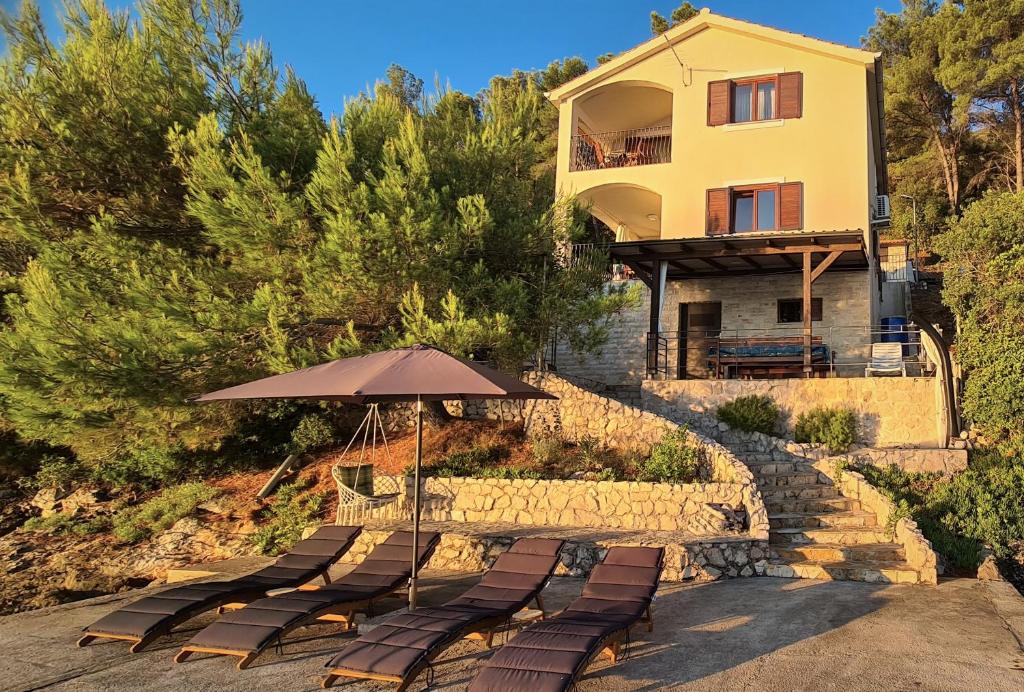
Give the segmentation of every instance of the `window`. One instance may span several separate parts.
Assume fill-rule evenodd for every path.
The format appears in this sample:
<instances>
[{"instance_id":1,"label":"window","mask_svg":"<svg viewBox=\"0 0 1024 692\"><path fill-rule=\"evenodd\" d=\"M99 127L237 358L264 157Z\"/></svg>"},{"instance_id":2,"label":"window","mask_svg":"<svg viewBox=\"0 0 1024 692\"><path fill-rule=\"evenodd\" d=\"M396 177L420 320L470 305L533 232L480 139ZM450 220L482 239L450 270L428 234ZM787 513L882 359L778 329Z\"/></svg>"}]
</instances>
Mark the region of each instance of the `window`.
<instances>
[{"instance_id":1,"label":"window","mask_svg":"<svg viewBox=\"0 0 1024 692\"><path fill-rule=\"evenodd\" d=\"M802 299L796 298L794 299L779 299L777 302L777 323L803 323L802 307ZM812 298L811 313L812 311L812 321L816 321L820 322L822 319L823 298Z\"/></svg>"},{"instance_id":2,"label":"window","mask_svg":"<svg viewBox=\"0 0 1024 692\"><path fill-rule=\"evenodd\" d=\"M731 232L768 231L777 229L776 199L777 185L758 188L736 188L733 193L731 214L732 222Z\"/></svg>"},{"instance_id":3,"label":"window","mask_svg":"<svg viewBox=\"0 0 1024 692\"><path fill-rule=\"evenodd\" d=\"M733 82L732 107L732 122L737 123L774 119L776 111L776 76L745 81L737 81Z\"/></svg>"}]
</instances>

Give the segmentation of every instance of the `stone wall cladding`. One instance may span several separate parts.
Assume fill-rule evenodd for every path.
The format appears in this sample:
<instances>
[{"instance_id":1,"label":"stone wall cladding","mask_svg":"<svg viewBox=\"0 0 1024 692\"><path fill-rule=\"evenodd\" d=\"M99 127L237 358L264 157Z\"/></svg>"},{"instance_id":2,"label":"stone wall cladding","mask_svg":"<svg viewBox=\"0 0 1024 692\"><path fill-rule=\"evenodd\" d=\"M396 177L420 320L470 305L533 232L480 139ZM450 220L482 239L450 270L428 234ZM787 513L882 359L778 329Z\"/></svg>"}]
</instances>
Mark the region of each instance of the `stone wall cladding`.
<instances>
[{"instance_id":1,"label":"stone wall cladding","mask_svg":"<svg viewBox=\"0 0 1024 692\"><path fill-rule=\"evenodd\" d=\"M937 583L937 556L915 522L907 517L894 522L889 521L895 515L896 509L891 500L867 482L861 474L849 470L837 471L837 461L856 462L855 455L833 457L821 446L800 443L758 433L734 430L705 412L679 407L657 394L656 387L647 388L646 383L643 391L644 405L728 445L732 449L745 453L761 455L763 459L784 462L795 457L811 462L815 469L829 478L845 497L860 500L864 509L874 513L880 526L892 526L895 541L904 548L906 561L920 572L920 582L931 584Z\"/></svg>"},{"instance_id":2,"label":"stone wall cladding","mask_svg":"<svg viewBox=\"0 0 1024 692\"><path fill-rule=\"evenodd\" d=\"M633 407L585 389L569 379L552 373L530 372L523 380L560 397L553 401L540 400L527 402L525 411L527 432L554 432L566 439L577 440L586 435L607 446L619 448L636 448L647 451L667 433L679 429L680 425L669 418ZM686 433L689 442L700 450L712 481L739 485L741 504L747 512L750 535L767 540L768 516L754 478L750 470L720 443L689 428Z\"/></svg>"},{"instance_id":3,"label":"stone wall cladding","mask_svg":"<svg viewBox=\"0 0 1024 692\"><path fill-rule=\"evenodd\" d=\"M968 454L966 449L918 449L896 448L862 448L851 451L849 455L861 463L871 464L883 468L893 464L908 472L942 473L948 475L966 470L968 463Z\"/></svg>"},{"instance_id":4,"label":"stone wall cladding","mask_svg":"<svg viewBox=\"0 0 1024 692\"><path fill-rule=\"evenodd\" d=\"M526 526L579 527L687 532L699 536L721 536L734 530L728 516L715 505L737 508L743 506L741 485L733 483L703 483L683 484L570 480L427 478L423 486L425 496L422 513L423 521L490 523L501 522ZM397 479L400 486L405 486L404 479Z\"/></svg>"},{"instance_id":5,"label":"stone wall cladding","mask_svg":"<svg viewBox=\"0 0 1024 692\"><path fill-rule=\"evenodd\" d=\"M489 568L497 557L511 546L517 538L527 536L566 538L555 574L559 576L586 577L590 571L604 556L608 548L615 545L641 545L664 546L666 550L662 581L712 581L724 578L760 576L765 572L769 550L766 542L754 540L747 537L703 540L674 534L654 533L632 533L627 537L580 536L574 532L554 532L547 530L530 533L504 525L476 525L428 524L424 530L441 530L442 538L426 568L446 571L475 572ZM367 527L347 554L341 559L342 563L359 564L373 548L390 534L392 529Z\"/></svg>"},{"instance_id":6,"label":"stone wall cladding","mask_svg":"<svg viewBox=\"0 0 1024 692\"><path fill-rule=\"evenodd\" d=\"M885 377L871 378L851 377L847 378L831 378L756 380L703 380L645 381L642 386L644 409L657 410L657 398L679 409L700 413L712 412L722 405L740 396L758 394L771 396L783 411L780 433L790 437L798 415L818 406L845 406L853 409L857 416L859 438L869 447L884 447L939 448L945 444L941 401L937 378Z\"/></svg>"}]
</instances>

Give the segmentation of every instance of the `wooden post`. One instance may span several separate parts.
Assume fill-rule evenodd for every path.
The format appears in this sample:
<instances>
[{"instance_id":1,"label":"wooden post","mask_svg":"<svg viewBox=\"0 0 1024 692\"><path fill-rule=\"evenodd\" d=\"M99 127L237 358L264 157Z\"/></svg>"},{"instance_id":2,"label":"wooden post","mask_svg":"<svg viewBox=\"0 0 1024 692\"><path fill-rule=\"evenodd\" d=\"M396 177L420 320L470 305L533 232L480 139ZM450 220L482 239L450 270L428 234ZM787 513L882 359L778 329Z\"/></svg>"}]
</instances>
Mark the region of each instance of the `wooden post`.
<instances>
[{"instance_id":1,"label":"wooden post","mask_svg":"<svg viewBox=\"0 0 1024 692\"><path fill-rule=\"evenodd\" d=\"M805 377L809 377L813 374L812 357L812 283L811 252L805 251L803 255L802 280L803 284L802 297L803 337L803 368Z\"/></svg>"}]
</instances>

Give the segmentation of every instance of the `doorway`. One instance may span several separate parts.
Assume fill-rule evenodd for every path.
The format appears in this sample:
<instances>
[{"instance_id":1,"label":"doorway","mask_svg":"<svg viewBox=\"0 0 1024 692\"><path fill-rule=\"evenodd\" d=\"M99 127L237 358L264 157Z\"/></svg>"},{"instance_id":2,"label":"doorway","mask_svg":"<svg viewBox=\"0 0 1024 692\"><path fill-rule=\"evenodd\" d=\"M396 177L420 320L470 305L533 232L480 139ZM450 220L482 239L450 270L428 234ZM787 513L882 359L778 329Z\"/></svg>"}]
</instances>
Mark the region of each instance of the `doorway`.
<instances>
[{"instance_id":1,"label":"doorway","mask_svg":"<svg viewBox=\"0 0 1024 692\"><path fill-rule=\"evenodd\" d=\"M721 334L722 302L691 302L679 304L677 344L677 379L707 379L710 375L708 364L708 349Z\"/></svg>"}]
</instances>

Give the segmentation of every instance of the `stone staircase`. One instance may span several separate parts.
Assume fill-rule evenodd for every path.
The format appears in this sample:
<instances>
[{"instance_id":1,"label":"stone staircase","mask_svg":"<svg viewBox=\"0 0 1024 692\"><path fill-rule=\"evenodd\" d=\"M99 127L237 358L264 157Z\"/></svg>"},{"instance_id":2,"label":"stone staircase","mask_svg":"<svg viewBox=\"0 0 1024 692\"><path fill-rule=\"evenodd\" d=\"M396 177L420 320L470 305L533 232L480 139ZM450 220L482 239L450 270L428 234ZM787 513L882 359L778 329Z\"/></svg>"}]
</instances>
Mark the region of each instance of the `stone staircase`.
<instances>
[{"instance_id":1,"label":"stone staircase","mask_svg":"<svg viewBox=\"0 0 1024 692\"><path fill-rule=\"evenodd\" d=\"M768 576L809 578L889 583L916 583L921 580L919 572L906 562L903 549L879 526L873 513L863 510L858 500L843 497L827 476L818 472L805 460L794 456L782 462L777 454L733 450L735 455L746 463L754 474L769 514L771 558L766 570Z\"/></svg>"}]
</instances>

